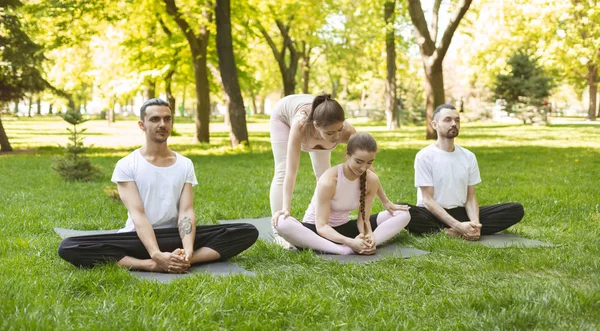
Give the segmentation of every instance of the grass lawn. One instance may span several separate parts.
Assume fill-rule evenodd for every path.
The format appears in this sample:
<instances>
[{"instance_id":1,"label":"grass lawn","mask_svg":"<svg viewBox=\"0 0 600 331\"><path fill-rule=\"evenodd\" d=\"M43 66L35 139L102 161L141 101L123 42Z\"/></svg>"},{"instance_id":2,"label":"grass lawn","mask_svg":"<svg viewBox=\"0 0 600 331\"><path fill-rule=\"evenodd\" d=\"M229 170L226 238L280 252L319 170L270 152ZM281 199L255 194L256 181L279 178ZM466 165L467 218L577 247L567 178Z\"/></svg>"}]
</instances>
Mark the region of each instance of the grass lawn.
<instances>
[{"instance_id":1,"label":"grass lawn","mask_svg":"<svg viewBox=\"0 0 600 331\"><path fill-rule=\"evenodd\" d=\"M457 142L477 154L483 182L476 188L480 205L519 200L525 207L525 219L507 232L556 244L550 248L488 248L439 234L419 238L403 232L395 241L433 253L408 259L391 258L369 264L344 265L319 259L310 252L292 253L262 241L232 260L258 276L213 277L201 274L164 285L135 278L113 264L87 270L77 269L59 258L56 252L60 239L52 227L84 229L110 229L124 226L126 208L106 196L102 188L113 185L109 180L116 161L144 141L134 121L122 121L107 127L106 122L92 121L83 125L89 129L86 143L95 145L88 155L103 168L104 177L92 183L64 182L51 168L54 155L61 152L56 146L67 142L66 126L58 120L33 119L3 122L16 153L0 155L0 329L58 329L62 330L99 329L365 329L370 330L411 329L512 330L517 329L598 330L600 321L600 126L586 124L539 127L465 123ZM267 120L257 120L250 123L252 151L227 148L227 132L222 124L212 124L211 144L193 144L193 123L175 123L180 136L171 138L171 147L194 160L199 185L195 189L195 205L199 223L212 224L221 219L262 217L269 214L268 192L273 171ZM422 127L405 127L393 133L363 122L357 129L373 132L381 147L374 165L390 198L415 203L413 160L418 150L426 145ZM308 155L303 155L291 214L301 217L312 196L315 183ZM343 161L344 149L341 145L332 156L333 164ZM374 211L383 210L378 202Z\"/></svg>"}]
</instances>

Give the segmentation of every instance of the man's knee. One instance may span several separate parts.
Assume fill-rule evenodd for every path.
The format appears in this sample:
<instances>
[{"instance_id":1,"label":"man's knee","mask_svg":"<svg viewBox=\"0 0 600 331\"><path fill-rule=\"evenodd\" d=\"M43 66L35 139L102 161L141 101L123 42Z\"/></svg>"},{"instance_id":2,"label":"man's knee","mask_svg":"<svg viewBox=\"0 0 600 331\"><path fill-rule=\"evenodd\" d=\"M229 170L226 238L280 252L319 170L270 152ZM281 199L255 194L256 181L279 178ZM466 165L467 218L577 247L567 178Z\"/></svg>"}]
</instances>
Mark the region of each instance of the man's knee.
<instances>
[{"instance_id":1,"label":"man's knee","mask_svg":"<svg viewBox=\"0 0 600 331\"><path fill-rule=\"evenodd\" d=\"M514 213L514 217L515 223L517 223L522 220L522 219L524 216L524 208L522 204L517 202L513 202L515 203L510 203L510 208L513 215Z\"/></svg>"},{"instance_id":2,"label":"man's knee","mask_svg":"<svg viewBox=\"0 0 600 331\"><path fill-rule=\"evenodd\" d=\"M58 248L58 255L63 259L73 264L73 265L80 266L76 263L77 257L77 256L73 249L73 248L76 244L71 238L67 238L63 240L62 240Z\"/></svg>"},{"instance_id":3,"label":"man's knee","mask_svg":"<svg viewBox=\"0 0 600 331\"><path fill-rule=\"evenodd\" d=\"M243 230L244 236L244 237L249 244L250 242L250 245L254 244L258 238L259 234L258 230L255 226L251 224L246 223L240 225L240 229Z\"/></svg>"}]
</instances>

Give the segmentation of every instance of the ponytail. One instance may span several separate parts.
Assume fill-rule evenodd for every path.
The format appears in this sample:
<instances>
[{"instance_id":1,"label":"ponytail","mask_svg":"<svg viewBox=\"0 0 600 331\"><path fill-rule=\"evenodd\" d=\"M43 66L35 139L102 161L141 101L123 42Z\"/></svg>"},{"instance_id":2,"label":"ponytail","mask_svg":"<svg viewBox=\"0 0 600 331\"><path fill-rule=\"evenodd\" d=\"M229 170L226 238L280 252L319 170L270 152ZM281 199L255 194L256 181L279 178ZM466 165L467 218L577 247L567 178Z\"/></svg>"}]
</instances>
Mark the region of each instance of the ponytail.
<instances>
[{"instance_id":1,"label":"ponytail","mask_svg":"<svg viewBox=\"0 0 600 331\"><path fill-rule=\"evenodd\" d=\"M337 101L331 98L331 94L322 93L322 94L316 96L313 101L310 112L305 123L305 124L314 122L318 127L327 126L336 123L345 121L345 114L343 109Z\"/></svg>"}]
</instances>

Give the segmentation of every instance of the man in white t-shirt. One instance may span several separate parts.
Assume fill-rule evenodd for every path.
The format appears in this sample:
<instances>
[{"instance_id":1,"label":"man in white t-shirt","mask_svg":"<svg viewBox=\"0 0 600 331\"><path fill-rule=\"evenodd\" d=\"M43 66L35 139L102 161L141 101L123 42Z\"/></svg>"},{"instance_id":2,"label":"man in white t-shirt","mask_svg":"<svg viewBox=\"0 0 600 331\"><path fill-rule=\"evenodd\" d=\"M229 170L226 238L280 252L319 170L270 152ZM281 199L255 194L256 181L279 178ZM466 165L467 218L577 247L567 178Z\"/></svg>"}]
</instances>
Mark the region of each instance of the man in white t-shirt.
<instances>
[{"instance_id":1,"label":"man in white t-shirt","mask_svg":"<svg viewBox=\"0 0 600 331\"><path fill-rule=\"evenodd\" d=\"M415 185L417 189L417 205L410 208L411 220L407 227L408 231L419 234L443 230L451 236L456 237L461 237L468 240L478 240L481 234L491 234L505 229L519 222L523 217L524 213L522 204L516 203L508 203L496 205L479 207L475 193L475 185L481 182L477 160L474 154L468 150L455 144L454 139L459 134L460 126L460 117L454 106L447 104L443 104L436 108L433 114L432 126L437 132L437 141L418 152L415 159Z\"/></svg>"},{"instance_id":2,"label":"man in white t-shirt","mask_svg":"<svg viewBox=\"0 0 600 331\"><path fill-rule=\"evenodd\" d=\"M167 143L172 127L172 117L169 105L166 101L159 99L150 99L141 108L139 126L146 136L146 143L140 148L118 161L111 180L117 184L120 196L129 213L125 227L115 234L83 236L67 238L60 243L59 255L76 266L90 267L100 263L115 261L121 266L132 269L173 273L181 273L187 271L192 264L228 259L247 249L257 240L258 232L252 224L237 224L196 226L196 219L193 207L193 186L198 185L192 161L168 148Z\"/></svg>"}]
</instances>

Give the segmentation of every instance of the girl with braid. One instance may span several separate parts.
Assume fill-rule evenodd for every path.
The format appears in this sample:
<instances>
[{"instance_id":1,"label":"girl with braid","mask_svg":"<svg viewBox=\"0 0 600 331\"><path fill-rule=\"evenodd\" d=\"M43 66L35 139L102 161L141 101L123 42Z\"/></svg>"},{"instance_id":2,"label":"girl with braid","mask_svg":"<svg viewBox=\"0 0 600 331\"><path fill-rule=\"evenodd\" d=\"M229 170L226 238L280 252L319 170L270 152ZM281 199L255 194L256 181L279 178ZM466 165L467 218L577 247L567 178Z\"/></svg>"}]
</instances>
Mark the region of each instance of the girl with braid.
<instances>
[{"instance_id":1,"label":"girl with braid","mask_svg":"<svg viewBox=\"0 0 600 331\"><path fill-rule=\"evenodd\" d=\"M277 103L271 115L270 122L270 135L275 167L274 175L270 190L270 201L272 220L273 224L282 215L287 218L290 214L292 198L300 161L301 150L309 153L317 181L325 171L331 167L330 158L331 150L335 149L339 143L347 143L350 136L356 132L353 126L345 121L345 114L341 105L328 94L321 94L315 97L307 94L288 95ZM377 194L386 210L393 212L397 207L388 199L382 189ZM289 246L276 235L276 241L285 247Z\"/></svg>"},{"instance_id":2,"label":"girl with braid","mask_svg":"<svg viewBox=\"0 0 600 331\"><path fill-rule=\"evenodd\" d=\"M394 237L408 224L410 217L407 206L395 205L392 213L384 211L369 220L373 199L381 188L378 177L371 169L377 150L377 145L374 139L370 134L362 132L353 135L349 140L347 146L347 159L344 163L329 169L320 177L315 193L301 223L292 217L280 216L273 221L273 225L281 237L298 248L307 248L326 253L343 255L358 254L374 254L377 246ZM349 220L349 212L359 208L358 220Z\"/></svg>"}]
</instances>

